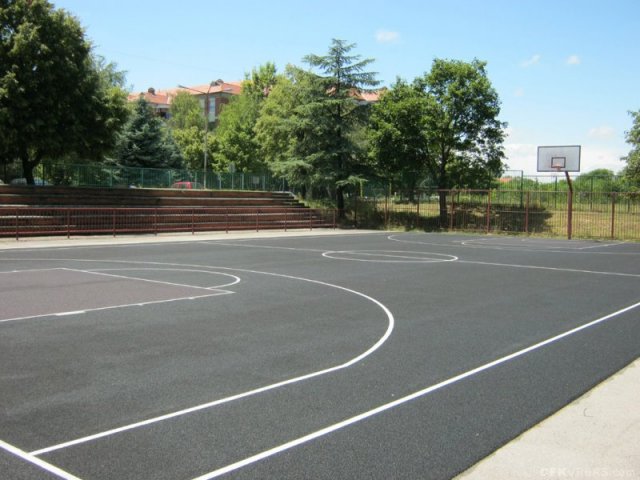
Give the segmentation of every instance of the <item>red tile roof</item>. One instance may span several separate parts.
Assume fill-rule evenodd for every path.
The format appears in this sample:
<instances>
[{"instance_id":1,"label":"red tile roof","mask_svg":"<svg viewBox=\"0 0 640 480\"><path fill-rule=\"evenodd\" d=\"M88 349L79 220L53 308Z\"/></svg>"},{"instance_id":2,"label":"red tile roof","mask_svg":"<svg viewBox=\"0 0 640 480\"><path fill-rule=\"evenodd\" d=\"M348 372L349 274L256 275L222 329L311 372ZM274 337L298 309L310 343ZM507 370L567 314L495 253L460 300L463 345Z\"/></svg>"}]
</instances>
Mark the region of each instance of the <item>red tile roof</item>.
<instances>
[{"instance_id":1,"label":"red tile roof","mask_svg":"<svg viewBox=\"0 0 640 480\"><path fill-rule=\"evenodd\" d=\"M142 96L149 103L157 106L164 105L171 105L172 99L176 96L178 92L184 91L193 95L205 95L208 89L210 94L216 94L225 93L238 96L241 92L241 82L227 82L219 81L210 86L209 84L189 86L189 89L177 87L172 89L160 90L157 91L151 88L146 92L142 92L128 95L129 102L135 101Z\"/></svg>"}]
</instances>

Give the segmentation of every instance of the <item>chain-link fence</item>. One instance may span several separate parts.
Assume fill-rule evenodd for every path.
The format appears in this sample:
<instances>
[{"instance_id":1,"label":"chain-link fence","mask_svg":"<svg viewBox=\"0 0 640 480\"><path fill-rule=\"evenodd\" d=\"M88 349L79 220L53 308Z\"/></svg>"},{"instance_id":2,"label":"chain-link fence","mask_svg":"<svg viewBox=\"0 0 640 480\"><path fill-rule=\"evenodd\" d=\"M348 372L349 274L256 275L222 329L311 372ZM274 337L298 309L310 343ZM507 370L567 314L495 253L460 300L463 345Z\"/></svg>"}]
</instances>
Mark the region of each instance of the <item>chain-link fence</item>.
<instances>
[{"instance_id":1,"label":"chain-link fence","mask_svg":"<svg viewBox=\"0 0 640 480\"><path fill-rule=\"evenodd\" d=\"M288 185L283 179L274 177L269 173L225 172L206 172L206 178L203 171L110 166L96 163L85 164L44 163L35 168L36 184L45 185L106 187L169 188L238 190L283 191L288 190ZM14 166L6 169L6 183L19 183L24 181L19 178L20 173Z\"/></svg>"}]
</instances>

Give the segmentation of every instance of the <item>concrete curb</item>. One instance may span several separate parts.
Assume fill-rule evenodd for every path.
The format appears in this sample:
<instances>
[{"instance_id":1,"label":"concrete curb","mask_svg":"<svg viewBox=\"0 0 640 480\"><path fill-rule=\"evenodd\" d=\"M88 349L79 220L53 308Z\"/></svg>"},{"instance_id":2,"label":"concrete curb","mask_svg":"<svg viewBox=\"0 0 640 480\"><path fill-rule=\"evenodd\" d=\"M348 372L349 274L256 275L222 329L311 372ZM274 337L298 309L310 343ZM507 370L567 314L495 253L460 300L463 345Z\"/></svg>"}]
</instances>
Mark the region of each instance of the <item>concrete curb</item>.
<instances>
[{"instance_id":1,"label":"concrete curb","mask_svg":"<svg viewBox=\"0 0 640 480\"><path fill-rule=\"evenodd\" d=\"M302 230L274 231L270 230L260 231L241 231L227 233L223 231L195 233L168 233L141 235L124 235L115 237L106 235L72 237L68 239L64 237L28 237L17 240L13 238L0 238L0 250L67 247L84 246L105 246L150 243L169 243L210 241L221 240L235 240L259 238L298 237L385 233L381 231L365 230L306 229Z\"/></svg>"},{"instance_id":2,"label":"concrete curb","mask_svg":"<svg viewBox=\"0 0 640 480\"><path fill-rule=\"evenodd\" d=\"M597 478L640 479L640 358L622 370L536 426L521 435L456 478L461 480L532 479L593 479Z\"/></svg>"}]
</instances>

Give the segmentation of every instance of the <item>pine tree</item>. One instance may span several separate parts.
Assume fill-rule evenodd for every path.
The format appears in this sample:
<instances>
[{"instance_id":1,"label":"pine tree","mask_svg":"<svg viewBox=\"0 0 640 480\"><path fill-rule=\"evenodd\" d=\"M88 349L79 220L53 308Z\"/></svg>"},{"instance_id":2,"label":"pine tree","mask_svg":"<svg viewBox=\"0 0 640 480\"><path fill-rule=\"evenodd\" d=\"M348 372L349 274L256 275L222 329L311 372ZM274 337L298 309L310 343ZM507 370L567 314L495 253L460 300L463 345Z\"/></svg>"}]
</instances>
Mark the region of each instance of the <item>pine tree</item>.
<instances>
[{"instance_id":1,"label":"pine tree","mask_svg":"<svg viewBox=\"0 0 640 480\"><path fill-rule=\"evenodd\" d=\"M184 163L181 154L168 129L163 123L161 119L156 116L148 103L141 97L135 104L133 113L122 134L116 152L116 163L122 166L150 168L182 168Z\"/></svg>"}]
</instances>

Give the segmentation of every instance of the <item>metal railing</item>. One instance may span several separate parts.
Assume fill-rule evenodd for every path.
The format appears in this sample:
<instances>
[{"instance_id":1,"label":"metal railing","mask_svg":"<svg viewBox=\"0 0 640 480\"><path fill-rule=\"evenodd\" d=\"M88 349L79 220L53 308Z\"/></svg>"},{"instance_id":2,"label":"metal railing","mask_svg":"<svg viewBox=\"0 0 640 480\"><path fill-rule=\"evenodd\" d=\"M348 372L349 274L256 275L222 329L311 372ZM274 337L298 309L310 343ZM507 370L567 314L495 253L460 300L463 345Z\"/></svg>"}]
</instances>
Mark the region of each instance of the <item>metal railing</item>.
<instances>
[{"instance_id":1,"label":"metal railing","mask_svg":"<svg viewBox=\"0 0 640 480\"><path fill-rule=\"evenodd\" d=\"M483 190L446 190L390 196L356 197L351 199L350 208L351 221L359 227L431 230L469 231L557 236L629 240L640 240L640 193L601 192L566 192ZM441 192L445 200L445 210L441 211L440 198Z\"/></svg>"},{"instance_id":2,"label":"metal railing","mask_svg":"<svg viewBox=\"0 0 640 480\"><path fill-rule=\"evenodd\" d=\"M110 234L114 236L120 234L180 232L191 232L217 231L282 229L286 231L292 229L336 228L336 211L304 208L280 208L276 207L260 208L220 208L200 207L178 208L89 208L45 207L0 207L0 236L20 238L31 236L63 236L97 234Z\"/></svg>"}]
</instances>

